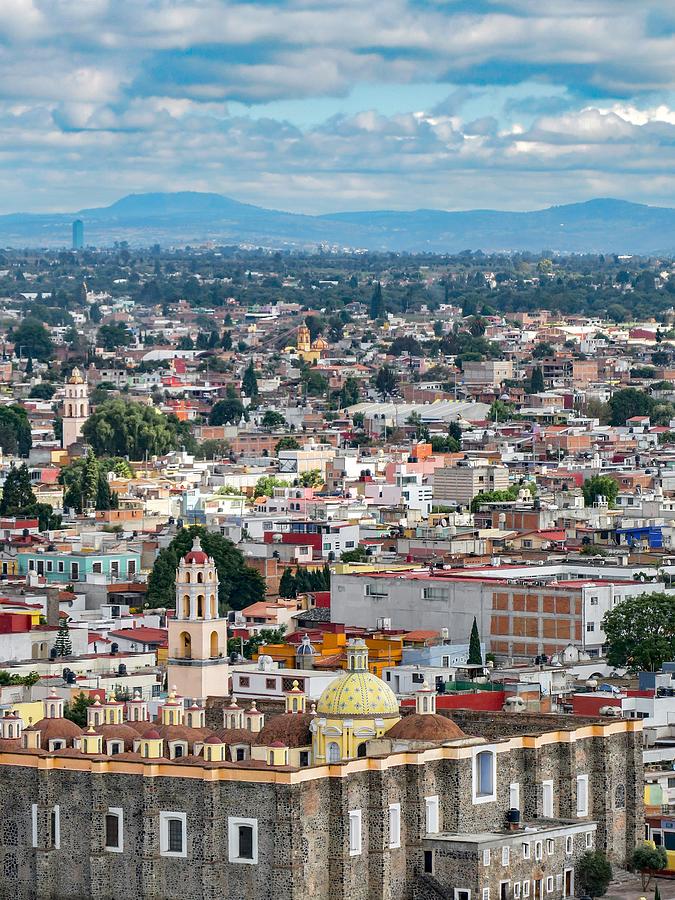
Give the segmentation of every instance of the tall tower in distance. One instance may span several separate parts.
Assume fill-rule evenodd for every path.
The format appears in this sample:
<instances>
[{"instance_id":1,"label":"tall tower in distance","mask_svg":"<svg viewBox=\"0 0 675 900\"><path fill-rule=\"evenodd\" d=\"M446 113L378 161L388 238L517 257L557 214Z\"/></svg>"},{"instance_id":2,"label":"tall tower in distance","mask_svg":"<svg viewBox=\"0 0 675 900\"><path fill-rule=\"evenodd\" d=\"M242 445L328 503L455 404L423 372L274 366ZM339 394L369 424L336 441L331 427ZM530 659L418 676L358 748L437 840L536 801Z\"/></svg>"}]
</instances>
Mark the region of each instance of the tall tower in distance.
<instances>
[{"instance_id":1,"label":"tall tower in distance","mask_svg":"<svg viewBox=\"0 0 675 900\"><path fill-rule=\"evenodd\" d=\"M178 694L194 702L203 701L209 696L225 696L229 694L229 668L227 652L227 619L218 615L218 579L214 560L203 551L199 538L195 536L192 549L180 560L176 575L176 598L175 617L168 621L168 684L176 689Z\"/></svg>"},{"instance_id":2,"label":"tall tower in distance","mask_svg":"<svg viewBox=\"0 0 675 900\"><path fill-rule=\"evenodd\" d=\"M62 448L66 449L80 439L83 426L89 415L89 408L88 387L79 369L74 368L70 377L67 381L65 387L64 411L62 423Z\"/></svg>"},{"instance_id":3,"label":"tall tower in distance","mask_svg":"<svg viewBox=\"0 0 675 900\"><path fill-rule=\"evenodd\" d=\"M81 219L75 219L72 224L72 250L81 250L84 246L84 225Z\"/></svg>"}]
</instances>

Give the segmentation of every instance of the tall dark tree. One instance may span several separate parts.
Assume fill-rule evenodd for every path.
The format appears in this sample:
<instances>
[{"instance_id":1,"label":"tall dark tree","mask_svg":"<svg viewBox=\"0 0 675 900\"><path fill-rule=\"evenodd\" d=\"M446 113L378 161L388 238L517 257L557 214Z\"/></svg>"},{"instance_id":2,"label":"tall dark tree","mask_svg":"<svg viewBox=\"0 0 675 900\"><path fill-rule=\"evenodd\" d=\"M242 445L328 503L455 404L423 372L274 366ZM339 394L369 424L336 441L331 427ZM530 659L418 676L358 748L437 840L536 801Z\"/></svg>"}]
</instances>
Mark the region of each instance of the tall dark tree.
<instances>
[{"instance_id":1,"label":"tall dark tree","mask_svg":"<svg viewBox=\"0 0 675 900\"><path fill-rule=\"evenodd\" d=\"M21 515L25 509L32 507L37 503L36 498L32 489L28 468L25 463L20 466L11 468L4 482L2 496L0 500L0 515L7 517L12 517Z\"/></svg>"},{"instance_id":2,"label":"tall dark tree","mask_svg":"<svg viewBox=\"0 0 675 900\"><path fill-rule=\"evenodd\" d=\"M297 590L294 577L290 568L286 567L283 572L279 586L279 595L283 598L294 598L297 594Z\"/></svg>"},{"instance_id":3,"label":"tall dark tree","mask_svg":"<svg viewBox=\"0 0 675 900\"><path fill-rule=\"evenodd\" d=\"M381 284L378 280L375 285L371 299L370 306L370 319L374 321L381 318L384 314L384 304Z\"/></svg>"},{"instance_id":4,"label":"tall dark tree","mask_svg":"<svg viewBox=\"0 0 675 900\"><path fill-rule=\"evenodd\" d=\"M530 393L535 394L543 391L545 386L544 383L543 373L540 366L535 366L532 371L530 382Z\"/></svg>"},{"instance_id":5,"label":"tall dark tree","mask_svg":"<svg viewBox=\"0 0 675 900\"><path fill-rule=\"evenodd\" d=\"M251 359L244 373L242 381L242 393L249 398L257 397L259 392L255 368Z\"/></svg>"},{"instance_id":6,"label":"tall dark tree","mask_svg":"<svg viewBox=\"0 0 675 900\"><path fill-rule=\"evenodd\" d=\"M57 656L62 657L71 656L73 651L68 619L62 616L54 647Z\"/></svg>"},{"instance_id":7,"label":"tall dark tree","mask_svg":"<svg viewBox=\"0 0 675 900\"><path fill-rule=\"evenodd\" d=\"M384 365L379 369L375 378L375 386L379 392L385 397L392 395L396 390L398 383L398 377L392 367Z\"/></svg>"},{"instance_id":8,"label":"tall dark tree","mask_svg":"<svg viewBox=\"0 0 675 900\"><path fill-rule=\"evenodd\" d=\"M469 652L467 661L469 665L482 665L483 663L480 638L477 623L476 617L474 617L469 644Z\"/></svg>"}]
</instances>

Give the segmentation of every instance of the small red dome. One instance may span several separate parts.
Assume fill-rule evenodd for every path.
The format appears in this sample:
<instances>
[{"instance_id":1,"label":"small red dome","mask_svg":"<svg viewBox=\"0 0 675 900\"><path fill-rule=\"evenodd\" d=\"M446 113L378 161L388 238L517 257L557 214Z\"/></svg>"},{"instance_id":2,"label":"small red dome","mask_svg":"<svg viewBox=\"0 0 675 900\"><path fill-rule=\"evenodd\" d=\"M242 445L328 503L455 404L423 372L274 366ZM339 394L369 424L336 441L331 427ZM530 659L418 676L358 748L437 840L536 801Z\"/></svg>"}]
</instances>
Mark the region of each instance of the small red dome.
<instances>
[{"instance_id":1,"label":"small red dome","mask_svg":"<svg viewBox=\"0 0 675 900\"><path fill-rule=\"evenodd\" d=\"M148 731L143 735L143 739L155 740L160 739L160 734L153 728Z\"/></svg>"},{"instance_id":2,"label":"small red dome","mask_svg":"<svg viewBox=\"0 0 675 900\"><path fill-rule=\"evenodd\" d=\"M204 743L213 744L222 744L223 742L214 734L205 739Z\"/></svg>"}]
</instances>

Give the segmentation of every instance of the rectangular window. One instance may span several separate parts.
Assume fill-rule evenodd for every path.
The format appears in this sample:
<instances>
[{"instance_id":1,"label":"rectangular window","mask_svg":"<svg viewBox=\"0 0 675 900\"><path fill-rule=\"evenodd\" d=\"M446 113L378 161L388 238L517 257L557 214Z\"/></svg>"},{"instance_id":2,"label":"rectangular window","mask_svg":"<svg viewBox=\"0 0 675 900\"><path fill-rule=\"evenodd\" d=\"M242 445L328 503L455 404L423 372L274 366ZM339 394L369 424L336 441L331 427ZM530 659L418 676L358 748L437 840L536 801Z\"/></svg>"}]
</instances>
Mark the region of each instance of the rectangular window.
<instances>
[{"instance_id":1,"label":"rectangular window","mask_svg":"<svg viewBox=\"0 0 675 900\"><path fill-rule=\"evenodd\" d=\"M276 688L276 679L274 678L266 678L266 689L269 690L275 690Z\"/></svg>"},{"instance_id":2,"label":"rectangular window","mask_svg":"<svg viewBox=\"0 0 675 900\"><path fill-rule=\"evenodd\" d=\"M490 900L490 892L489 887L487 888L483 888L482 893L482 900Z\"/></svg>"},{"instance_id":3,"label":"rectangular window","mask_svg":"<svg viewBox=\"0 0 675 900\"><path fill-rule=\"evenodd\" d=\"M546 878L546 889L547 893L552 893L554 889L554 879L551 875Z\"/></svg>"},{"instance_id":4,"label":"rectangular window","mask_svg":"<svg viewBox=\"0 0 675 900\"><path fill-rule=\"evenodd\" d=\"M595 630L595 623L593 622L588 622L586 626L586 631L589 632L594 632Z\"/></svg>"},{"instance_id":5,"label":"rectangular window","mask_svg":"<svg viewBox=\"0 0 675 900\"><path fill-rule=\"evenodd\" d=\"M490 848L483 849L483 864L485 867L489 867L491 860L491 853Z\"/></svg>"},{"instance_id":6,"label":"rectangular window","mask_svg":"<svg viewBox=\"0 0 675 900\"><path fill-rule=\"evenodd\" d=\"M349 812L349 850L350 856L361 855L362 845L361 822L361 810L353 810Z\"/></svg>"},{"instance_id":7,"label":"rectangular window","mask_svg":"<svg viewBox=\"0 0 675 900\"><path fill-rule=\"evenodd\" d=\"M554 853L555 845L555 841L552 839L547 839L546 844L546 851L548 855L552 855Z\"/></svg>"},{"instance_id":8,"label":"rectangular window","mask_svg":"<svg viewBox=\"0 0 675 900\"><path fill-rule=\"evenodd\" d=\"M529 880L527 881L523 881L522 886L522 894L523 898L528 898L530 895L530 884Z\"/></svg>"},{"instance_id":9,"label":"rectangular window","mask_svg":"<svg viewBox=\"0 0 675 900\"><path fill-rule=\"evenodd\" d=\"M520 787L519 783L511 783L509 790L509 805L511 809L520 810Z\"/></svg>"},{"instance_id":10,"label":"rectangular window","mask_svg":"<svg viewBox=\"0 0 675 900\"><path fill-rule=\"evenodd\" d=\"M160 812L160 854L166 856L187 857L186 825L186 814L181 812Z\"/></svg>"},{"instance_id":11,"label":"rectangular window","mask_svg":"<svg viewBox=\"0 0 675 900\"><path fill-rule=\"evenodd\" d=\"M473 803L479 803L488 802L495 799L495 781L496 755L493 751L483 750L476 754L474 761L473 794L474 792Z\"/></svg>"},{"instance_id":12,"label":"rectangular window","mask_svg":"<svg viewBox=\"0 0 675 900\"><path fill-rule=\"evenodd\" d=\"M47 572L51 573L53 570L53 563L51 560L47 560L46 565Z\"/></svg>"},{"instance_id":13,"label":"rectangular window","mask_svg":"<svg viewBox=\"0 0 675 900\"><path fill-rule=\"evenodd\" d=\"M565 851L567 855L571 855L573 852L573 839L572 835L567 835L566 840Z\"/></svg>"},{"instance_id":14,"label":"rectangular window","mask_svg":"<svg viewBox=\"0 0 675 900\"><path fill-rule=\"evenodd\" d=\"M230 863L253 864L258 864L258 823L256 819L228 817L228 859Z\"/></svg>"},{"instance_id":15,"label":"rectangular window","mask_svg":"<svg viewBox=\"0 0 675 900\"><path fill-rule=\"evenodd\" d=\"M585 835L585 845L587 849L588 849L592 848L593 844L593 833L588 831Z\"/></svg>"},{"instance_id":16,"label":"rectangular window","mask_svg":"<svg viewBox=\"0 0 675 900\"><path fill-rule=\"evenodd\" d=\"M75 562L71 562L70 571L71 577L74 581L79 579L79 564Z\"/></svg>"},{"instance_id":17,"label":"rectangular window","mask_svg":"<svg viewBox=\"0 0 675 900\"><path fill-rule=\"evenodd\" d=\"M38 845L38 805L34 803L31 806L31 825L32 847L36 848Z\"/></svg>"},{"instance_id":18,"label":"rectangular window","mask_svg":"<svg viewBox=\"0 0 675 900\"><path fill-rule=\"evenodd\" d=\"M434 870L434 860L433 851L429 850L424 850L424 872L428 874L433 874ZM459 892L455 889L455 900L466 900L470 900L470 892Z\"/></svg>"},{"instance_id":19,"label":"rectangular window","mask_svg":"<svg viewBox=\"0 0 675 900\"><path fill-rule=\"evenodd\" d=\"M60 849L60 807L56 805L51 809L50 820L50 846L56 849Z\"/></svg>"},{"instance_id":20,"label":"rectangular window","mask_svg":"<svg viewBox=\"0 0 675 900\"><path fill-rule=\"evenodd\" d=\"M577 817L583 817L588 815L588 775L579 775L576 780L577 786Z\"/></svg>"},{"instance_id":21,"label":"rectangular window","mask_svg":"<svg viewBox=\"0 0 675 900\"><path fill-rule=\"evenodd\" d=\"M115 576L115 577L119 575L120 568L120 564L118 560L113 560L110 564L110 572L111 576Z\"/></svg>"},{"instance_id":22,"label":"rectangular window","mask_svg":"<svg viewBox=\"0 0 675 900\"><path fill-rule=\"evenodd\" d=\"M523 859L530 859L531 854L530 847L530 843L525 841L522 845L523 857Z\"/></svg>"},{"instance_id":23,"label":"rectangular window","mask_svg":"<svg viewBox=\"0 0 675 900\"><path fill-rule=\"evenodd\" d=\"M510 847L506 846L502 848L502 866L508 866L510 859Z\"/></svg>"},{"instance_id":24,"label":"rectangular window","mask_svg":"<svg viewBox=\"0 0 675 900\"><path fill-rule=\"evenodd\" d=\"M425 797L425 811L426 833L429 834L434 834L439 832L439 796Z\"/></svg>"},{"instance_id":25,"label":"rectangular window","mask_svg":"<svg viewBox=\"0 0 675 900\"><path fill-rule=\"evenodd\" d=\"M400 803L389 804L389 849L400 848Z\"/></svg>"},{"instance_id":26,"label":"rectangular window","mask_svg":"<svg viewBox=\"0 0 675 900\"><path fill-rule=\"evenodd\" d=\"M92 572L96 574L101 574L102 572L102 562L98 561L100 562L94 562L92 565Z\"/></svg>"},{"instance_id":27,"label":"rectangular window","mask_svg":"<svg viewBox=\"0 0 675 900\"><path fill-rule=\"evenodd\" d=\"M121 808L109 808L105 818L105 849L110 852L123 852L123 812Z\"/></svg>"},{"instance_id":28,"label":"rectangular window","mask_svg":"<svg viewBox=\"0 0 675 900\"><path fill-rule=\"evenodd\" d=\"M535 860L540 861L543 859L543 846L542 841L535 841Z\"/></svg>"},{"instance_id":29,"label":"rectangular window","mask_svg":"<svg viewBox=\"0 0 675 900\"><path fill-rule=\"evenodd\" d=\"M553 780L542 782L542 814L544 818L553 818Z\"/></svg>"},{"instance_id":30,"label":"rectangular window","mask_svg":"<svg viewBox=\"0 0 675 900\"><path fill-rule=\"evenodd\" d=\"M250 678L247 676L240 676L239 679L239 687L244 687L248 688L250 685Z\"/></svg>"},{"instance_id":31,"label":"rectangular window","mask_svg":"<svg viewBox=\"0 0 675 900\"><path fill-rule=\"evenodd\" d=\"M63 573L65 569L64 562L65 561L58 561L57 565L58 571L59 573Z\"/></svg>"},{"instance_id":32,"label":"rectangular window","mask_svg":"<svg viewBox=\"0 0 675 900\"><path fill-rule=\"evenodd\" d=\"M135 575L136 571L136 560L131 559L127 561L127 574L130 576Z\"/></svg>"},{"instance_id":33,"label":"rectangular window","mask_svg":"<svg viewBox=\"0 0 675 900\"><path fill-rule=\"evenodd\" d=\"M521 886L520 882L515 882L513 885L513 892L514 900L519 900L519 899L521 895Z\"/></svg>"},{"instance_id":34,"label":"rectangular window","mask_svg":"<svg viewBox=\"0 0 675 900\"><path fill-rule=\"evenodd\" d=\"M309 765L309 751L300 751L299 756L299 763L300 767L305 767ZM236 753L242 752L242 760L243 758L243 748L239 748Z\"/></svg>"}]
</instances>

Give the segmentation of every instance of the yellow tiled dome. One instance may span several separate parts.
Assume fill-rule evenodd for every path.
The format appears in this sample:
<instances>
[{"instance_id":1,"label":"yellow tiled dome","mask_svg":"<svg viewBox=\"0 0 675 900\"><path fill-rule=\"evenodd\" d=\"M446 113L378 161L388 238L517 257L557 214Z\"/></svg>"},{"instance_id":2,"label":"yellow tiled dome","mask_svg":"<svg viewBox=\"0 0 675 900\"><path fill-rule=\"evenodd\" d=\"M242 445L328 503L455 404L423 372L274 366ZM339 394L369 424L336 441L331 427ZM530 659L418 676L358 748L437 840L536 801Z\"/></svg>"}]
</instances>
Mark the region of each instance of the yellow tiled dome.
<instances>
[{"instance_id":1,"label":"yellow tiled dome","mask_svg":"<svg viewBox=\"0 0 675 900\"><path fill-rule=\"evenodd\" d=\"M381 679L366 671L347 671L328 686L322 693L317 705L317 714L325 716L342 718L353 716L386 717L399 715L399 706L395 694Z\"/></svg>"}]
</instances>

